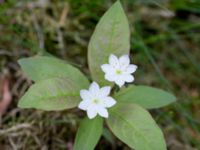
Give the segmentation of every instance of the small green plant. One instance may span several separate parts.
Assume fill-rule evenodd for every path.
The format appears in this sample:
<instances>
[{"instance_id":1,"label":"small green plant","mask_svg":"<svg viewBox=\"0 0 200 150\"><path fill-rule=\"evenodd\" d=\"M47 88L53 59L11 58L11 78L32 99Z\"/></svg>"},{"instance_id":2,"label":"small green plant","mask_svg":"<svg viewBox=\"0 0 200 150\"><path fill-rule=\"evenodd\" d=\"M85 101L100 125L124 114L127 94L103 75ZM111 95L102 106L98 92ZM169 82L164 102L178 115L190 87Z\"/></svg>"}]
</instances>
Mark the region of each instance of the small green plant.
<instances>
[{"instance_id":1,"label":"small green plant","mask_svg":"<svg viewBox=\"0 0 200 150\"><path fill-rule=\"evenodd\" d=\"M136 71L137 67L136 65L130 64L129 54L130 44L130 33L127 19L119 1L117 1L104 15L98 23L89 43L88 52L88 62L93 81L90 85L88 79L79 70L67 63L54 57L42 56L37 56L30 58L19 59L19 63L27 76L35 82L24 95L19 102L18 106L21 108L32 108L50 111L55 111L69 109L77 107L87 112L87 116L81 121L76 137L74 145L74 150L90 150L94 149L100 138L103 130L104 118L107 125L114 135L129 146L137 150L166 150L166 144L162 132L146 109L150 109L162 107L174 102L177 99L169 93L159 89L141 85L132 85L124 86L125 82L129 83L135 81L132 73ZM118 85L119 88L114 88L114 82Z\"/></svg>"}]
</instances>

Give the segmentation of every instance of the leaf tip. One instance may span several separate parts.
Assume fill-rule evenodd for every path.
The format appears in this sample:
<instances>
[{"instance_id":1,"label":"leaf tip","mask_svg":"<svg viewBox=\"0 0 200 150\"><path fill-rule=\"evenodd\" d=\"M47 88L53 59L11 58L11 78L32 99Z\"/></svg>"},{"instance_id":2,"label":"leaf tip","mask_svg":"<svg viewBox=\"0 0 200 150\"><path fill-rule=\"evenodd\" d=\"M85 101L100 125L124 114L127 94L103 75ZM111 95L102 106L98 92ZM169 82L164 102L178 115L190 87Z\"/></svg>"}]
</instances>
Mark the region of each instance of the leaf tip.
<instances>
[{"instance_id":1,"label":"leaf tip","mask_svg":"<svg viewBox=\"0 0 200 150\"><path fill-rule=\"evenodd\" d=\"M112 5L115 6L122 8L122 4L121 4L120 0L118 0Z\"/></svg>"},{"instance_id":2,"label":"leaf tip","mask_svg":"<svg viewBox=\"0 0 200 150\"><path fill-rule=\"evenodd\" d=\"M17 60L18 63L21 67L22 62L23 64L24 58L20 58L22 59Z\"/></svg>"},{"instance_id":3,"label":"leaf tip","mask_svg":"<svg viewBox=\"0 0 200 150\"><path fill-rule=\"evenodd\" d=\"M21 100L20 100L17 105L18 108L23 108L23 106Z\"/></svg>"},{"instance_id":4,"label":"leaf tip","mask_svg":"<svg viewBox=\"0 0 200 150\"><path fill-rule=\"evenodd\" d=\"M172 102L176 102L177 100L176 96L173 94L171 94L171 100Z\"/></svg>"}]
</instances>

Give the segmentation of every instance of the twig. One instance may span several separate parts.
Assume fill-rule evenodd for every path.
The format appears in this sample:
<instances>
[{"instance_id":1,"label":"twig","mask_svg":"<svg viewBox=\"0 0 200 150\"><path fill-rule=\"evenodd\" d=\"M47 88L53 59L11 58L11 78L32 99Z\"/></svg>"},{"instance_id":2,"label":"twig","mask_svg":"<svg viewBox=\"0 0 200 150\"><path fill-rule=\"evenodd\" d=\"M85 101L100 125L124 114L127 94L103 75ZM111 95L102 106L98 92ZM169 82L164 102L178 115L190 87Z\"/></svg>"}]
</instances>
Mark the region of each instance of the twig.
<instances>
[{"instance_id":1,"label":"twig","mask_svg":"<svg viewBox=\"0 0 200 150\"><path fill-rule=\"evenodd\" d=\"M13 150L17 150L18 149L16 145L13 141L11 137L8 138L11 145L13 149Z\"/></svg>"},{"instance_id":2,"label":"twig","mask_svg":"<svg viewBox=\"0 0 200 150\"><path fill-rule=\"evenodd\" d=\"M63 9L62 13L60 17L59 24L58 22L59 27L64 27L66 19L68 15L69 8L68 5L65 5Z\"/></svg>"},{"instance_id":3,"label":"twig","mask_svg":"<svg viewBox=\"0 0 200 150\"><path fill-rule=\"evenodd\" d=\"M15 132L19 130L32 128L32 125L30 124L25 123L17 125L16 125L10 128L2 130L0 130L0 135L4 135L10 133L11 132Z\"/></svg>"},{"instance_id":4,"label":"twig","mask_svg":"<svg viewBox=\"0 0 200 150\"><path fill-rule=\"evenodd\" d=\"M57 36L58 46L61 51L63 57L64 55L65 57L65 48L64 44L63 35L59 27L56 27Z\"/></svg>"},{"instance_id":5,"label":"twig","mask_svg":"<svg viewBox=\"0 0 200 150\"><path fill-rule=\"evenodd\" d=\"M0 55L13 56L13 54L7 50L1 49L0 50Z\"/></svg>"},{"instance_id":6,"label":"twig","mask_svg":"<svg viewBox=\"0 0 200 150\"><path fill-rule=\"evenodd\" d=\"M60 19L58 23L57 25L56 23L56 28L57 36L58 46L61 51L63 57L64 55L65 57L65 47L63 38L63 34L60 29L62 27L66 24L65 23L68 13L68 8L69 10L68 5L65 5L63 9L62 13L60 17Z\"/></svg>"},{"instance_id":7,"label":"twig","mask_svg":"<svg viewBox=\"0 0 200 150\"><path fill-rule=\"evenodd\" d=\"M44 36L42 32L42 30L39 25L35 15L34 12L32 16L31 15L33 23L35 30L37 34L39 45L40 49L43 50L44 50Z\"/></svg>"}]
</instances>

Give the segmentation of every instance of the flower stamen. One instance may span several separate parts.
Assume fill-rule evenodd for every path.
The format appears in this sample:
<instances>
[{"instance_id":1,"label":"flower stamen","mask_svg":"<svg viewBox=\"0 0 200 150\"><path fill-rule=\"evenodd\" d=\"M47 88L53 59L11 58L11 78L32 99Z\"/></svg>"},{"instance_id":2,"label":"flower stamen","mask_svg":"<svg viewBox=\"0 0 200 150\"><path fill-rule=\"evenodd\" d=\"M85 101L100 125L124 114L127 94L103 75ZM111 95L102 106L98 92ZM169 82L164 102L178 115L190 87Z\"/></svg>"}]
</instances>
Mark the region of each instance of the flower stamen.
<instances>
[{"instance_id":1,"label":"flower stamen","mask_svg":"<svg viewBox=\"0 0 200 150\"><path fill-rule=\"evenodd\" d=\"M99 100L98 99L94 99L92 102L95 104L98 104L99 102Z\"/></svg>"},{"instance_id":2,"label":"flower stamen","mask_svg":"<svg viewBox=\"0 0 200 150\"><path fill-rule=\"evenodd\" d=\"M116 74L118 74L118 75L122 73L122 71L120 70L116 70Z\"/></svg>"}]
</instances>

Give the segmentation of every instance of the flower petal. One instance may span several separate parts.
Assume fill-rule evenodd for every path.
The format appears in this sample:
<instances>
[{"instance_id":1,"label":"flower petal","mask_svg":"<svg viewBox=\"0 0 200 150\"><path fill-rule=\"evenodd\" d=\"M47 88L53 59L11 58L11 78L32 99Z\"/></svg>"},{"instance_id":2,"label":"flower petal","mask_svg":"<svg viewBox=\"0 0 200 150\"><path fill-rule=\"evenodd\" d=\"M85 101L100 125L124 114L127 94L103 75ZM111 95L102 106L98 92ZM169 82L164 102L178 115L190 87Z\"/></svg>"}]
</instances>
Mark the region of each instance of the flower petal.
<instances>
[{"instance_id":1,"label":"flower petal","mask_svg":"<svg viewBox=\"0 0 200 150\"><path fill-rule=\"evenodd\" d=\"M87 109L87 114L89 119L90 119L94 118L97 114L97 110L96 107L95 107L92 105L88 107L90 108Z\"/></svg>"},{"instance_id":2,"label":"flower petal","mask_svg":"<svg viewBox=\"0 0 200 150\"><path fill-rule=\"evenodd\" d=\"M116 75L112 74L105 74L105 79L112 82L115 81Z\"/></svg>"},{"instance_id":3,"label":"flower petal","mask_svg":"<svg viewBox=\"0 0 200 150\"><path fill-rule=\"evenodd\" d=\"M134 77L131 75L123 75L123 77L124 81L129 82L129 83L134 81Z\"/></svg>"},{"instance_id":4,"label":"flower petal","mask_svg":"<svg viewBox=\"0 0 200 150\"><path fill-rule=\"evenodd\" d=\"M90 104L91 103L87 100L84 100L80 102L78 106L78 108L82 109L83 110L87 110L87 109Z\"/></svg>"},{"instance_id":5,"label":"flower petal","mask_svg":"<svg viewBox=\"0 0 200 150\"><path fill-rule=\"evenodd\" d=\"M103 72L108 73L115 70L113 68L111 65L107 64L103 64L102 66L101 64L101 70L102 68Z\"/></svg>"},{"instance_id":6,"label":"flower petal","mask_svg":"<svg viewBox=\"0 0 200 150\"><path fill-rule=\"evenodd\" d=\"M87 100L91 99L91 95L89 91L87 90L81 90L80 93L80 95L83 100Z\"/></svg>"},{"instance_id":7,"label":"flower petal","mask_svg":"<svg viewBox=\"0 0 200 150\"><path fill-rule=\"evenodd\" d=\"M109 64L113 66L115 66L119 64L119 60L118 60L117 56L116 56L113 54L112 53L109 57Z\"/></svg>"},{"instance_id":8,"label":"flower petal","mask_svg":"<svg viewBox=\"0 0 200 150\"><path fill-rule=\"evenodd\" d=\"M130 63L129 55L124 55L120 57L119 60L121 66L128 66Z\"/></svg>"},{"instance_id":9,"label":"flower petal","mask_svg":"<svg viewBox=\"0 0 200 150\"><path fill-rule=\"evenodd\" d=\"M93 95L97 95L100 89L98 84L96 82L92 82L89 88L89 90Z\"/></svg>"},{"instance_id":10,"label":"flower petal","mask_svg":"<svg viewBox=\"0 0 200 150\"><path fill-rule=\"evenodd\" d=\"M124 80L119 78L120 79L115 80L115 83L120 87L122 87L125 83L125 81Z\"/></svg>"},{"instance_id":11,"label":"flower petal","mask_svg":"<svg viewBox=\"0 0 200 150\"><path fill-rule=\"evenodd\" d=\"M102 87L100 90L100 93L99 93L101 97L104 97L109 95L111 90L111 87L109 86L104 86L106 87Z\"/></svg>"},{"instance_id":12,"label":"flower petal","mask_svg":"<svg viewBox=\"0 0 200 150\"><path fill-rule=\"evenodd\" d=\"M128 73L132 73L136 71L137 67L136 65L133 64L129 65L126 69L127 74Z\"/></svg>"},{"instance_id":13,"label":"flower petal","mask_svg":"<svg viewBox=\"0 0 200 150\"><path fill-rule=\"evenodd\" d=\"M102 107L98 107L98 109L97 110L99 115L103 117L108 118L108 113L107 109L106 109Z\"/></svg>"},{"instance_id":14,"label":"flower petal","mask_svg":"<svg viewBox=\"0 0 200 150\"><path fill-rule=\"evenodd\" d=\"M114 106L116 104L116 100L109 96L105 98L104 99L104 107L108 108Z\"/></svg>"}]
</instances>

